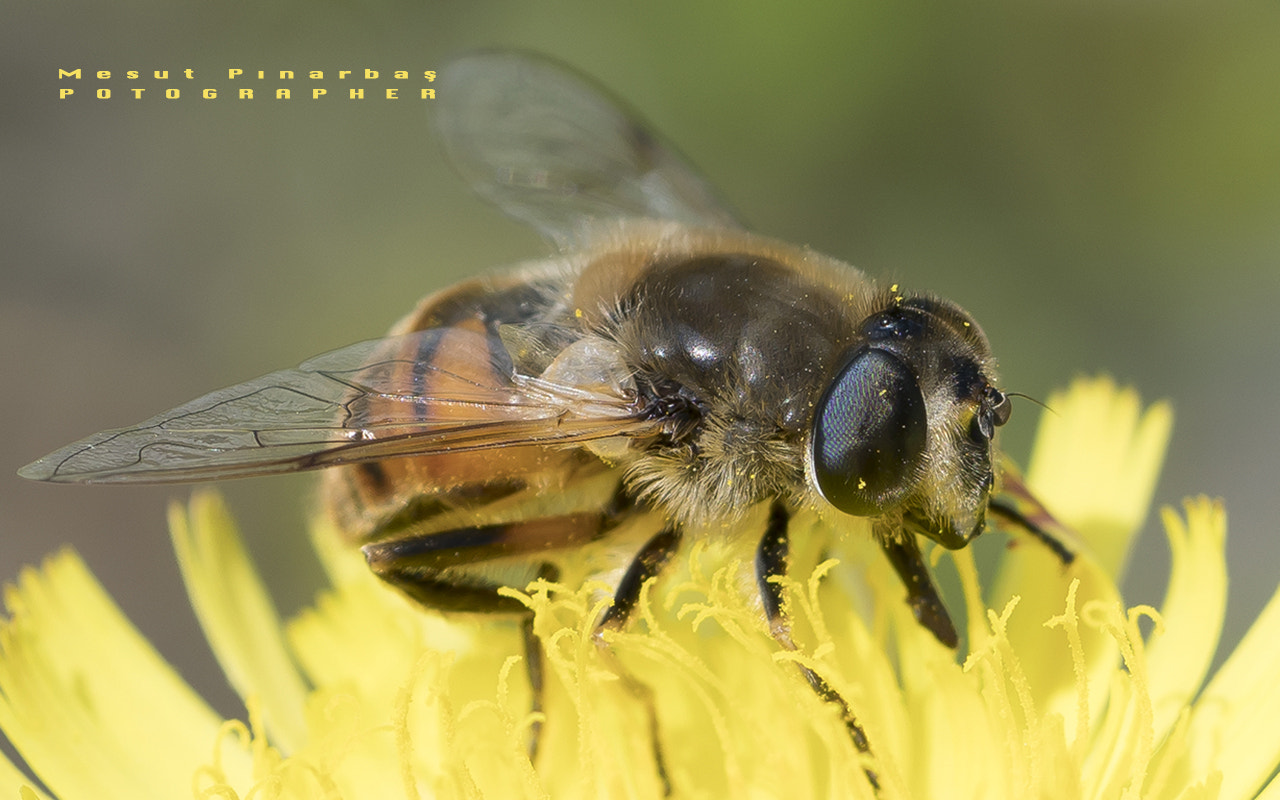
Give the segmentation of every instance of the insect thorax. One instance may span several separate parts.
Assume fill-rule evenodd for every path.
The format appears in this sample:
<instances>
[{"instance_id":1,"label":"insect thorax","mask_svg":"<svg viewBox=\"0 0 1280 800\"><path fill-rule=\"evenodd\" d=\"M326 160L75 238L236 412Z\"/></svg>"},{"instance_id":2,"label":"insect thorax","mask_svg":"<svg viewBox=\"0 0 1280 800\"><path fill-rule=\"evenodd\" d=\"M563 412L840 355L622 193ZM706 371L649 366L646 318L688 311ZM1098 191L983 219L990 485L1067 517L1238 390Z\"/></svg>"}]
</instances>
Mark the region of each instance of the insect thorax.
<instances>
[{"instance_id":1,"label":"insect thorax","mask_svg":"<svg viewBox=\"0 0 1280 800\"><path fill-rule=\"evenodd\" d=\"M614 337L625 346L639 388L657 408L670 409L671 426L666 437L651 442L629 463L628 480L638 494L677 518L690 523L736 518L752 505L766 498L797 495L804 485L805 446L813 405L851 331L848 315L829 288L765 255L732 252L671 258L644 271L619 301Z\"/></svg>"}]
</instances>

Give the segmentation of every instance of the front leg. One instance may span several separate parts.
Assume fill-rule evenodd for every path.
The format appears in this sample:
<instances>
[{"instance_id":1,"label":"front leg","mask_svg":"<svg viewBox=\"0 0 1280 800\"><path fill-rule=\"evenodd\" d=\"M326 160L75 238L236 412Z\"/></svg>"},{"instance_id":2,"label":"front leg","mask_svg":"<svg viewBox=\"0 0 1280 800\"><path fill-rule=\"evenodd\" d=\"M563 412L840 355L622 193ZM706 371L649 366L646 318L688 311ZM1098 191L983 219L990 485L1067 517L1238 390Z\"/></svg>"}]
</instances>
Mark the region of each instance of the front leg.
<instances>
[{"instance_id":1,"label":"front leg","mask_svg":"<svg viewBox=\"0 0 1280 800\"><path fill-rule=\"evenodd\" d=\"M991 514L1023 530L1050 549L1065 568L1072 564L1078 553L1087 547L1080 535L1057 520L1029 489L1012 463L1005 463L1004 468L1001 492L987 504Z\"/></svg>"},{"instance_id":2,"label":"front leg","mask_svg":"<svg viewBox=\"0 0 1280 800\"><path fill-rule=\"evenodd\" d=\"M907 601L917 621L928 630L946 647L954 649L958 644L958 635L928 570L914 534L904 530L900 538L891 534L880 537L880 545L907 590Z\"/></svg>"}]
</instances>

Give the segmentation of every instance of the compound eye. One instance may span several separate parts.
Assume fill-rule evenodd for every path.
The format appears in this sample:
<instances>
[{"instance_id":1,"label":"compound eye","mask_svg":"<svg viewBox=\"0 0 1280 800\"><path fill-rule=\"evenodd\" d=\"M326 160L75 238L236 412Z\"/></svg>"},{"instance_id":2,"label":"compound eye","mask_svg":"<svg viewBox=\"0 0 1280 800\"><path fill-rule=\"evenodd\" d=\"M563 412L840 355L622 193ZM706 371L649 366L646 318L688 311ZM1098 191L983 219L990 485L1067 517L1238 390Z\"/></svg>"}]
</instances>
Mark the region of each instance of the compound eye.
<instances>
[{"instance_id":1,"label":"compound eye","mask_svg":"<svg viewBox=\"0 0 1280 800\"><path fill-rule=\"evenodd\" d=\"M878 515L902 500L914 487L924 455L927 431L927 418L923 396L914 374L902 360L887 350L864 347L856 351L818 402L814 423L813 454L814 472L820 493L837 509L855 516Z\"/></svg>"}]
</instances>

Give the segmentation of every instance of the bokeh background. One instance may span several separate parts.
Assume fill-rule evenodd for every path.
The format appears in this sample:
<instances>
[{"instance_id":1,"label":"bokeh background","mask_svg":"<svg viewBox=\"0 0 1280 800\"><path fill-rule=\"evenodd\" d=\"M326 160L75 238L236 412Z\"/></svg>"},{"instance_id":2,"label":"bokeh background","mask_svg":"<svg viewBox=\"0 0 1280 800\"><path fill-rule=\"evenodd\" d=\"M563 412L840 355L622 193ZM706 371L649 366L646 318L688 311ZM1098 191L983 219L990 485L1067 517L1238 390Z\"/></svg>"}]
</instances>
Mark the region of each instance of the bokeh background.
<instances>
[{"instance_id":1,"label":"bokeh background","mask_svg":"<svg viewBox=\"0 0 1280 800\"><path fill-rule=\"evenodd\" d=\"M482 46L514 46L552 53L602 80L677 144L756 229L839 256L869 271L954 298L981 320L998 350L1007 387L1042 398L1077 374L1105 372L1175 406L1178 420L1158 502L1202 492L1225 497L1230 513L1231 600L1225 645L1234 643L1280 581L1280 414L1280 6L1082 2L1055 4L988 3L965 9L836 2L795 9L757 0L729 5L550 3L283 2L256 4L7 0L0 35L0 418L0 580L70 542L144 632L224 714L242 713L217 672L187 607L164 527L164 505L185 490L26 484L13 471L45 452L100 429L128 424L203 393L380 333L424 293L484 269L547 252L539 239L473 198L451 172L429 131L430 105L412 100L272 100L198 99L189 86L226 88L225 70L441 69L452 54ZM310 599L320 579L303 534L309 479L279 478L235 482L224 487L286 614ZM58 101L58 68L197 71L180 100L141 99L90 100L93 79L81 80L77 99ZM1130 602L1159 603L1169 559L1162 533L1150 523L1126 586ZM1008 449L1025 458L1038 410L1022 402L1005 432Z\"/></svg>"}]
</instances>

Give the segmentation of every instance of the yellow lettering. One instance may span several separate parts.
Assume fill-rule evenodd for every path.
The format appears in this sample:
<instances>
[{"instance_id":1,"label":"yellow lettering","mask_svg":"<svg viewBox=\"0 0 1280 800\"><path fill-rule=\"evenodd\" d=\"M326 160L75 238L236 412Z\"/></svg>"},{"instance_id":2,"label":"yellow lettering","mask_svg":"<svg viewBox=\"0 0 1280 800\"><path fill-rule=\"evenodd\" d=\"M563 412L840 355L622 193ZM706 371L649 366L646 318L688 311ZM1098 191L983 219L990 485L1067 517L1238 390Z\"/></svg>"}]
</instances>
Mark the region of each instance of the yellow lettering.
<instances>
[{"instance_id":1,"label":"yellow lettering","mask_svg":"<svg viewBox=\"0 0 1280 800\"><path fill-rule=\"evenodd\" d=\"M364 99L364 89L351 89L350 92L349 99Z\"/></svg>"},{"instance_id":2,"label":"yellow lettering","mask_svg":"<svg viewBox=\"0 0 1280 800\"><path fill-rule=\"evenodd\" d=\"M139 71L126 71L126 78L131 80L139 78Z\"/></svg>"},{"instance_id":3,"label":"yellow lettering","mask_svg":"<svg viewBox=\"0 0 1280 800\"><path fill-rule=\"evenodd\" d=\"M64 99L75 93L74 92L74 89L65 88L59 90L59 99Z\"/></svg>"},{"instance_id":4,"label":"yellow lettering","mask_svg":"<svg viewBox=\"0 0 1280 800\"><path fill-rule=\"evenodd\" d=\"M238 77L243 74L243 70L234 68L228 70L228 79L234 79Z\"/></svg>"},{"instance_id":5,"label":"yellow lettering","mask_svg":"<svg viewBox=\"0 0 1280 800\"><path fill-rule=\"evenodd\" d=\"M339 72L339 79L345 79L346 76L351 74L351 70L343 70Z\"/></svg>"},{"instance_id":6,"label":"yellow lettering","mask_svg":"<svg viewBox=\"0 0 1280 800\"><path fill-rule=\"evenodd\" d=\"M279 74L279 78L282 80L290 80L294 79L294 72L290 70L282 70Z\"/></svg>"},{"instance_id":7,"label":"yellow lettering","mask_svg":"<svg viewBox=\"0 0 1280 800\"><path fill-rule=\"evenodd\" d=\"M110 89L103 88L97 90L97 99L110 99L111 95Z\"/></svg>"},{"instance_id":8,"label":"yellow lettering","mask_svg":"<svg viewBox=\"0 0 1280 800\"><path fill-rule=\"evenodd\" d=\"M327 89L317 88L313 90L312 95L313 99L317 99L322 96L327 94Z\"/></svg>"},{"instance_id":9,"label":"yellow lettering","mask_svg":"<svg viewBox=\"0 0 1280 800\"><path fill-rule=\"evenodd\" d=\"M194 77L193 69L188 68L184 70L184 74L187 79L193 79Z\"/></svg>"},{"instance_id":10,"label":"yellow lettering","mask_svg":"<svg viewBox=\"0 0 1280 800\"><path fill-rule=\"evenodd\" d=\"M143 93L147 90L144 88L134 88L131 90L134 94L135 99L141 99Z\"/></svg>"},{"instance_id":11,"label":"yellow lettering","mask_svg":"<svg viewBox=\"0 0 1280 800\"><path fill-rule=\"evenodd\" d=\"M203 90L202 97L205 99L216 99L217 95L216 89L207 88Z\"/></svg>"},{"instance_id":12,"label":"yellow lettering","mask_svg":"<svg viewBox=\"0 0 1280 800\"><path fill-rule=\"evenodd\" d=\"M291 99L290 90L286 88L282 88L276 90L276 99Z\"/></svg>"},{"instance_id":13,"label":"yellow lettering","mask_svg":"<svg viewBox=\"0 0 1280 800\"><path fill-rule=\"evenodd\" d=\"M393 77L396 79L408 79L409 75L407 71L399 70L401 71L395 71Z\"/></svg>"},{"instance_id":14,"label":"yellow lettering","mask_svg":"<svg viewBox=\"0 0 1280 800\"><path fill-rule=\"evenodd\" d=\"M425 88L421 90L421 99L435 99L435 90L430 88Z\"/></svg>"},{"instance_id":15,"label":"yellow lettering","mask_svg":"<svg viewBox=\"0 0 1280 800\"><path fill-rule=\"evenodd\" d=\"M386 91L386 99L399 99L397 95L397 88L388 88Z\"/></svg>"},{"instance_id":16,"label":"yellow lettering","mask_svg":"<svg viewBox=\"0 0 1280 800\"><path fill-rule=\"evenodd\" d=\"M100 79L110 79L111 75L110 71L98 71L95 76Z\"/></svg>"},{"instance_id":17,"label":"yellow lettering","mask_svg":"<svg viewBox=\"0 0 1280 800\"><path fill-rule=\"evenodd\" d=\"M323 71L315 70L310 72L308 77L311 79L323 79Z\"/></svg>"},{"instance_id":18,"label":"yellow lettering","mask_svg":"<svg viewBox=\"0 0 1280 800\"><path fill-rule=\"evenodd\" d=\"M67 78L81 79L81 69L78 68L72 71L69 71L61 69L58 70L58 79Z\"/></svg>"},{"instance_id":19,"label":"yellow lettering","mask_svg":"<svg viewBox=\"0 0 1280 800\"><path fill-rule=\"evenodd\" d=\"M168 99L179 99L180 95L180 91L175 88L171 88L165 90L165 97Z\"/></svg>"},{"instance_id":20,"label":"yellow lettering","mask_svg":"<svg viewBox=\"0 0 1280 800\"><path fill-rule=\"evenodd\" d=\"M260 70L258 72L258 79L263 80L265 77L264 71Z\"/></svg>"},{"instance_id":21,"label":"yellow lettering","mask_svg":"<svg viewBox=\"0 0 1280 800\"><path fill-rule=\"evenodd\" d=\"M154 75L157 80L167 80L169 76L168 70L155 70Z\"/></svg>"},{"instance_id":22,"label":"yellow lettering","mask_svg":"<svg viewBox=\"0 0 1280 800\"><path fill-rule=\"evenodd\" d=\"M379 72L366 68L364 72L364 76L366 80L375 80L379 78Z\"/></svg>"},{"instance_id":23,"label":"yellow lettering","mask_svg":"<svg viewBox=\"0 0 1280 800\"><path fill-rule=\"evenodd\" d=\"M248 88L243 88L239 90L239 99L253 99L253 90Z\"/></svg>"},{"instance_id":24,"label":"yellow lettering","mask_svg":"<svg viewBox=\"0 0 1280 800\"><path fill-rule=\"evenodd\" d=\"M428 81L433 82L436 78L436 70L424 71L424 76Z\"/></svg>"}]
</instances>

